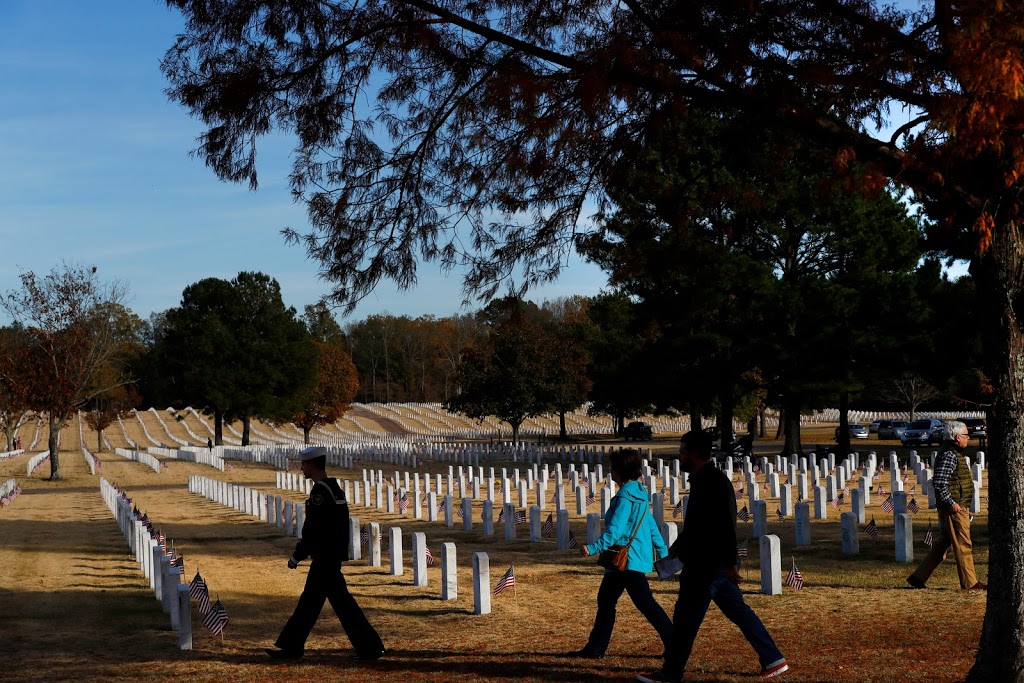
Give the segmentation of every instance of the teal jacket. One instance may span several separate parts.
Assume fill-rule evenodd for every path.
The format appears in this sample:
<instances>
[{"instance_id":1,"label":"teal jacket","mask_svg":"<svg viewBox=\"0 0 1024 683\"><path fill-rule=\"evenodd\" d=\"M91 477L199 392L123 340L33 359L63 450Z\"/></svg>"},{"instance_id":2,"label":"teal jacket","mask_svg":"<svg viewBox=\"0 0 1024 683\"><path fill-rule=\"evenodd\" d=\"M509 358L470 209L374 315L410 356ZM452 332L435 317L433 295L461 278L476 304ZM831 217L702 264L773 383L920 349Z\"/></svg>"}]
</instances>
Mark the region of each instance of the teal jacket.
<instances>
[{"instance_id":1,"label":"teal jacket","mask_svg":"<svg viewBox=\"0 0 1024 683\"><path fill-rule=\"evenodd\" d=\"M605 531L594 543L587 546L588 553L595 556L614 545L623 546L627 544L642 515L644 515L643 521L630 547L628 558L627 570L648 573L652 571L654 561L666 555L668 550L649 508L648 495L643 485L637 480L631 480L621 487L613 498L605 515Z\"/></svg>"}]
</instances>

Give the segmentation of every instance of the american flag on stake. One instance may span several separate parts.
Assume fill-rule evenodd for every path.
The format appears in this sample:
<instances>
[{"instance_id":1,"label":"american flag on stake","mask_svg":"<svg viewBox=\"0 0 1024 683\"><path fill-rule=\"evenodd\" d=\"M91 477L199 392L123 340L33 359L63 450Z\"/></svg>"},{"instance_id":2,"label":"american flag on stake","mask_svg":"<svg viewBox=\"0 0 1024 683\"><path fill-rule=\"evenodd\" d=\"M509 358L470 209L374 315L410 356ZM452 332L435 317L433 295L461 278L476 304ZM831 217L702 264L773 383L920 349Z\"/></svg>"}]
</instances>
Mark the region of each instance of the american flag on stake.
<instances>
[{"instance_id":1,"label":"american flag on stake","mask_svg":"<svg viewBox=\"0 0 1024 683\"><path fill-rule=\"evenodd\" d=\"M577 540L570 530L569 535L569 548L576 548L580 545Z\"/></svg>"},{"instance_id":2,"label":"american flag on stake","mask_svg":"<svg viewBox=\"0 0 1024 683\"><path fill-rule=\"evenodd\" d=\"M781 507L778 507L776 513L780 521L784 521L786 517L786 516L781 509Z\"/></svg>"},{"instance_id":3,"label":"american flag on stake","mask_svg":"<svg viewBox=\"0 0 1024 683\"><path fill-rule=\"evenodd\" d=\"M203 621L204 625L215 635L222 635L224 628L228 622L228 615L219 598L211 607L208 613L204 616Z\"/></svg>"},{"instance_id":4,"label":"american flag on stake","mask_svg":"<svg viewBox=\"0 0 1024 683\"><path fill-rule=\"evenodd\" d=\"M933 543L933 535L932 526L930 520L924 537L924 544L929 547L932 547Z\"/></svg>"},{"instance_id":5,"label":"american flag on stake","mask_svg":"<svg viewBox=\"0 0 1024 683\"><path fill-rule=\"evenodd\" d=\"M425 547L425 557L427 566L433 566L433 556L431 552L428 547Z\"/></svg>"},{"instance_id":6,"label":"american flag on stake","mask_svg":"<svg viewBox=\"0 0 1024 683\"><path fill-rule=\"evenodd\" d=\"M197 600L199 611L205 615L210 611L210 605L208 589L207 585L197 569L197 573L190 584L189 590L190 598Z\"/></svg>"},{"instance_id":7,"label":"american flag on stake","mask_svg":"<svg viewBox=\"0 0 1024 683\"><path fill-rule=\"evenodd\" d=\"M795 563L795 558L793 558L791 570L787 576L785 582L784 582L786 586L792 587L798 590L802 589L804 582L802 575Z\"/></svg>"},{"instance_id":8,"label":"american flag on stake","mask_svg":"<svg viewBox=\"0 0 1024 683\"><path fill-rule=\"evenodd\" d=\"M365 530L360 530L360 542L361 546L367 546L369 539L369 533Z\"/></svg>"},{"instance_id":9,"label":"american flag on stake","mask_svg":"<svg viewBox=\"0 0 1024 683\"><path fill-rule=\"evenodd\" d=\"M844 502L844 493L840 491L839 495L834 498L832 502L832 506L838 509Z\"/></svg>"},{"instance_id":10,"label":"american flag on stake","mask_svg":"<svg viewBox=\"0 0 1024 683\"><path fill-rule=\"evenodd\" d=\"M884 486L880 485L879 486L876 492L878 495L882 495L886 493Z\"/></svg>"},{"instance_id":11,"label":"american flag on stake","mask_svg":"<svg viewBox=\"0 0 1024 683\"><path fill-rule=\"evenodd\" d=\"M674 508L672 515L674 517L680 517L682 514L682 500L680 500Z\"/></svg>"},{"instance_id":12,"label":"american flag on stake","mask_svg":"<svg viewBox=\"0 0 1024 683\"><path fill-rule=\"evenodd\" d=\"M586 503L587 505L591 505L597 502L596 496L592 493L588 493L586 497Z\"/></svg>"},{"instance_id":13,"label":"american flag on stake","mask_svg":"<svg viewBox=\"0 0 1024 683\"><path fill-rule=\"evenodd\" d=\"M881 505L882 512L890 513L894 513L894 505L893 500L890 494L886 499Z\"/></svg>"},{"instance_id":14,"label":"american flag on stake","mask_svg":"<svg viewBox=\"0 0 1024 683\"><path fill-rule=\"evenodd\" d=\"M873 540L877 540L878 532L877 526L873 517L865 528L866 534Z\"/></svg>"},{"instance_id":15,"label":"american flag on stake","mask_svg":"<svg viewBox=\"0 0 1024 683\"><path fill-rule=\"evenodd\" d=\"M522 510L515 510L515 525L522 525L527 523L527 516L526 511Z\"/></svg>"},{"instance_id":16,"label":"american flag on stake","mask_svg":"<svg viewBox=\"0 0 1024 683\"><path fill-rule=\"evenodd\" d=\"M748 510L746 505L737 512L737 518L744 522L748 522L750 517Z\"/></svg>"},{"instance_id":17,"label":"american flag on stake","mask_svg":"<svg viewBox=\"0 0 1024 683\"><path fill-rule=\"evenodd\" d=\"M502 577L496 584L493 590L493 595L497 595L507 588L512 587L514 588L516 584L514 573L514 566L510 566L509 568Z\"/></svg>"},{"instance_id":18,"label":"american flag on stake","mask_svg":"<svg viewBox=\"0 0 1024 683\"><path fill-rule=\"evenodd\" d=\"M408 499L407 495L403 494L398 502L399 511L404 513L410 506L410 503Z\"/></svg>"},{"instance_id":19,"label":"american flag on stake","mask_svg":"<svg viewBox=\"0 0 1024 683\"><path fill-rule=\"evenodd\" d=\"M916 499L912 498L907 504L907 508L912 514L917 514L920 510L919 504L916 503Z\"/></svg>"},{"instance_id":20,"label":"american flag on stake","mask_svg":"<svg viewBox=\"0 0 1024 683\"><path fill-rule=\"evenodd\" d=\"M737 557L741 558L748 557L748 540L745 540L738 544L737 545Z\"/></svg>"},{"instance_id":21,"label":"american flag on stake","mask_svg":"<svg viewBox=\"0 0 1024 683\"><path fill-rule=\"evenodd\" d=\"M549 535L554 533L555 529L555 523L551 512L548 517L545 521L542 526L542 535Z\"/></svg>"}]
</instances>

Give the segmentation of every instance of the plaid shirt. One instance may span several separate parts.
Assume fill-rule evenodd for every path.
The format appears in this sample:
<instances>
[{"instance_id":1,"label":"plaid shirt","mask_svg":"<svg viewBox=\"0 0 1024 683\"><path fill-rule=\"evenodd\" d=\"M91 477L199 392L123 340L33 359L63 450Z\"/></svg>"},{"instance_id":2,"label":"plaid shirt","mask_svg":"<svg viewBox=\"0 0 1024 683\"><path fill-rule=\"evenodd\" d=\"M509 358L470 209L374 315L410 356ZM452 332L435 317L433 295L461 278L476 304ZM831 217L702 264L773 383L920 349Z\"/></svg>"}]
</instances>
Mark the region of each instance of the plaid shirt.
<instances>
[{"instance_id":1,"label":"plaid shirt","mask_svg":"<svg viewBox=\"0 0 1024 683\"><path fill-rule=\"evenodd\" d=\"M948 510L956 502L963 502L955 500L950 490L950 484L959 463L964 457L962 452L956 448L948 448L940 452L936 460L934 475L932 481L937 507Z\"/></svg>"}]
</instances>

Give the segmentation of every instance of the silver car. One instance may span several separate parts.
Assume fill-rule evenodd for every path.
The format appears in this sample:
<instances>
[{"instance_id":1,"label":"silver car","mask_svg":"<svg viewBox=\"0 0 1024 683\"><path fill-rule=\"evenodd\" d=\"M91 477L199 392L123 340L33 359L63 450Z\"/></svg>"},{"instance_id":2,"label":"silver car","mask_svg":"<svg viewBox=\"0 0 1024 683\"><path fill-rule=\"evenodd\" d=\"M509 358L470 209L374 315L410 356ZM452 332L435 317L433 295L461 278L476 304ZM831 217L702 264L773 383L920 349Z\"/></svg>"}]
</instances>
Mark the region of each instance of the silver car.
<instances>
[{"instance_id":1,"label":"silver car","mask_svg":"<svg viewBox=\"0 0 1024 683\"><path fill-rule=\"evenodd\" d=\"M905 420L887 420L880 423L877 433L879 439L886 440L894 440L901 439L902 435L910 423Z\"/></svg>"},{"instance_id":2,"label":"silver car","mask_svg":"<svg viewBox=\"0 0 1024 683\"><path fill-rule=\"evenodd\" d=\"M867 439L869 435L869 431L866 426L858 424L848 424L849 435L851 439ZM840 429L838 426L835 430L835 440L838 441L840 434Z\"/></svg>"},{"instance_id":3,"label":"silver car","mask_svg":"<svg viewBox=\"0 0 1024 683\"><path fill-rule=\"evenodd\" d=\"M902 445L906 446L913 445L922 445L941 444L944 437L945 425L943 421L935 419L922 419L915 420L904 430L903 434L900 438Z\"/></svg>"}]
</instances>

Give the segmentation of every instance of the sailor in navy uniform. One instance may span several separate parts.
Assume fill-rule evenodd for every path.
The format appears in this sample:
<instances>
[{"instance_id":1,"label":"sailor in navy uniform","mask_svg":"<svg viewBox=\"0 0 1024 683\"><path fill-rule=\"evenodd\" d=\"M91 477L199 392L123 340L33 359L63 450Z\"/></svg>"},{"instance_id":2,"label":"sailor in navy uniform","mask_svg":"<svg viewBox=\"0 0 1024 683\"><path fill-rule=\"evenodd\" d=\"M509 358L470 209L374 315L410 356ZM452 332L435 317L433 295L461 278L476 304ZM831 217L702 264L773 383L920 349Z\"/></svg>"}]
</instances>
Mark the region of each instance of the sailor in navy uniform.
<instances>
[{"instance_id":1,"label":"sailor in navy uniform","mask_svg":"<svg viewBox=\"0 0 1024 683\"><path fill-rule=\"evenodd\" d=\"M288 563L289 569L295 569L302 560L312 558L305 586L294 612L275 643L278 649L267 649L267 654L274 659L296 659L303 656L306 640L320 613L326 599L330 602L360 660L377 660L385 653L382 641L348 590L341 569L342 562L348 558L349 534L349 514L347 502L338 481L326 475L326 448L309 446L298 455L303 475L315 482L306 503L302 535Z\"/></svg>"}]
</instances>

